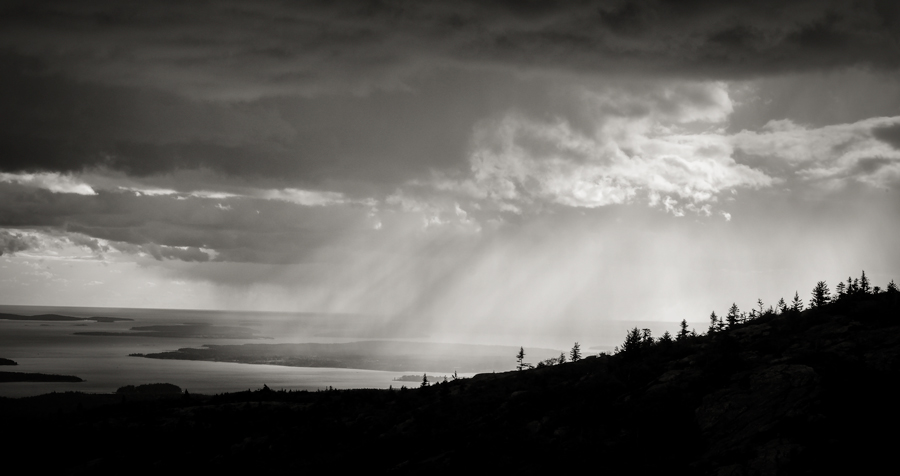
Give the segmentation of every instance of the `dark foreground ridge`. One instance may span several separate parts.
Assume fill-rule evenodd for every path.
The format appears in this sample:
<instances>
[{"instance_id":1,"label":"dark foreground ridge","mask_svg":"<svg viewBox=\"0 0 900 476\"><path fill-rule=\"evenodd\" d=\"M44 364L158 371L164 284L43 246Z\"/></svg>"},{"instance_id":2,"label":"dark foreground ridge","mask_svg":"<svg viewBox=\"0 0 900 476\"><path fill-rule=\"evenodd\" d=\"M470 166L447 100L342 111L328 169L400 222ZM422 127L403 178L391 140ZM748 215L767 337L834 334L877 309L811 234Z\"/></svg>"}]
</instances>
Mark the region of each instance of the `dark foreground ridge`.
<instances>
[{"instance_id":1,"label":"dark foreground ridge","mask_svg":"<svg viewBox=\"0 0 900 476\"><path fill-rule=\"evenodd\" d=\"M116 474L137 464L148 471L188 473L223 471L248 474L363 471L367 474L462 474L466 472L545 475L586 469L604 474L872 474L892 465L900 414L893 389L900 374L900 298L896 292L860 293L804 311L764 312L745 322L738 321L707 335L627 343L619 353L527 370L477 376L413 389L285 392L268 389L212 396L182 395L137 400L119 395L54 394L0 401L4 450L40 468L78 474Z\"/></svg>"}]
</instances>

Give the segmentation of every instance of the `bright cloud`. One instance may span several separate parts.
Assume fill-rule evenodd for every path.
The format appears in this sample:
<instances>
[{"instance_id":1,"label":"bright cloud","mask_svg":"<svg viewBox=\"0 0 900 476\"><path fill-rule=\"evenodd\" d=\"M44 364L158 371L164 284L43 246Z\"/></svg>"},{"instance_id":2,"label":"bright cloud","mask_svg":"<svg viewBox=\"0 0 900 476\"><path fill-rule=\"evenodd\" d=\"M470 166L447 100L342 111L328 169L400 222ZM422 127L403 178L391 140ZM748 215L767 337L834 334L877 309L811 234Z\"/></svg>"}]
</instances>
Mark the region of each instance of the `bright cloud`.
<instances>
[{"instance_id":1,"label":"bright cloud","mask_svg":"<svg viewBox=\"0 0 900 476\"><path fill-rule=\"evenodd\" d=\"M0 182L15 183L45 189L55 193L67 193L83 195L97 195L91 186L78 180L70 175L55 173L26 173L22 174L4 173L0 173Z\"/></svg>"},{"instance_id":2,"label":"bright cloud","mask_svg":"<svg viewBox=\"0 0 900 476\"><path fill-rule=\"evenodd\" d=\"M601 94L588 93L589 106L596 115L594 131L580 131L564 118L544 121L511 112L499 120L482 122L476 129L470 159L472 179L458 182L456 190L474 197L510 203L543 200L567 206L591 208L631 202L638 196L645 196L652 206L659 205L661 195L678 197L700 208L702 203L716 200L717 193L737 187L759 188L770 186L778 180L761 171L735 162L730 141L719 129L692 133L687 130L699 122L716 124L727 119L733 108L723 85L714 84L688 87L662 88L645 95L614 94L608 91ZM448 189L448 181L436 182L435 188Z\"/></svg>"},{"instance_id":3,"label":"bright cloud","mask_svg":"<svg viewBox=\"0 0 900 476\"><path fill-rule=\"evenodd\" d=\"M854 123L833 125L817 128L812 128L796 124L789 120L770 120L761 131L742 131L729 138L734 147L750 155L777 159L796 169L798 175L803 179L839 182L849 179L884 188L900 181L900 150L877 136L877 131L900 126L900 117L881 117L862 120Z\"/></svg>"},{"instance_id":4,"label":"bright cloud","mask_svg":"<svg viewBox=\"0 0 900 476\"><path fill-rule=\"evenodd\" d=\"M288 202L306 206L324 206L344 203L347 201L341 193L326 191L314 191L291 188L273 189L260 191L253 194L254 196L268 200L276 200Z\"/></svg>"}]
</instances>

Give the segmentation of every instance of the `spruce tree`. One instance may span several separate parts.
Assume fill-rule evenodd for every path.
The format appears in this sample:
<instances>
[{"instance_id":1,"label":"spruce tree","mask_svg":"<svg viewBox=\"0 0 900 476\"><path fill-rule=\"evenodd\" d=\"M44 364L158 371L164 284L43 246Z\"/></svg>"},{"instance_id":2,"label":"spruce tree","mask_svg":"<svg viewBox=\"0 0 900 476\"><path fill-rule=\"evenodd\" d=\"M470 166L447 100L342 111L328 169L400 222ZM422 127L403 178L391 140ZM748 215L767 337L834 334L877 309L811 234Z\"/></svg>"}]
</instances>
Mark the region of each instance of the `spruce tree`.
<instances>
[{"instance_id":1,"label":"spruce tree","mask_svg":"<svg viewBox=\"0 0 900 476\"><path fill-rule=\"evenodd\" d=\"M827 285L824 281L819 281L814 288L812 292L812 298L810 304L811 308L815 307L819 307L823 306L829 302L830 298L830 292Z\"/></svg>"},{"instance_id":2,"label":"spruce tree","mask_svg":"<svg viewBox=\"0 0 900 476\"><path fill-rule=\"evenodd\" d=\"M859 291L864 294L869 294L871 290L869 281L865 274L863 269L859 282Z\"/></svg>"},{"instance_id":3,"label":"spruce tree","mask_svg":"<svg viewBox=\"0 0 900 476\"><path fill-rule=\"evenodd\" d=\"M842 298L845 294L846 290L846 286L843 282L839 282L839 283L836 287L836 299L838 299Z\"/></svg>"},{"instance_id":4,"label":"spruce tree","mask_svg":"<svg viewBox=\"0 0 900 476\"><path fill-rule=\"evenodd\" d=\"M712 334L716 332L718 330L718 326L719 320L715 312L713 311L710 316L710 323L708 331L708 334Z\"/></svg>"},{"instance_id":5,"label":"spruce tree","mask_svg":"<svg viewBox=\"0 0 900 476\"><path fill-rule=\"evenodd\" d=\"M689 333L688 332L688 325L686 321L686 319L683 319L680 324L680 328L679 332L677 336L677 340L681 341L687 337Z\"/></svg>"},{"instance_id":6,"label":"spruce tree","mask_svg":"<svg viewBox=\"0 0 900 476\"><path fill-rule=\"evenodd\" d=\"M780 298L777 305L778 307L778 311L783 314L784 313L788 310L787 304L786 303L783 298Z\"/></svg>"},{"instance_id":7,"label":"spruce tree","mask_svg":"<svg viewBox=\"0 0 900 476\"><path fill-rule=\"evenodd\" d=\"M428 387L430 384L427 378L427 375L423 373L423 379L420 386L421 388Z\"/></svg>"},{"instance_id":8,"label":"spruce tree","mask_svg":"<svg viewBox=\"0 0 900 476\"><path fill-rule=\"evenodd\" d=\"M737 324L741 314L740 313L739 309L736 305L734 302L729 311L726 317L729 329Z\"/></svg>"},{"instance_id":9,"label":"spruce tree","mask_svg":"<svg viewBox=\"0 0 900 476\"><path fill-rule=\"evenodd\" d=\"M636 327L628 331L626 338L623 344L622 351L627 354L632 354L639 351L641 347L642 343L642 335L640 330Z\"/></svg>"},{"instance_id":10,"label":"spruce tree","mask_svg":"<svg viewBox=\"0 0 900 476\"><path fill-rule=\"evenodd\" d=\"M517 370L521 371L522 370L524 369L526 365L524 361L524 357L525 355L523 347L520 347L520 351L518 353L516 357L517 361Z\"/></svg>"},{"instance_id":11,"label":"spruce tree","mask_svg":"<svg viewBox=\"0 0 900 476\"><path fill-rule=\"evenodd\" d=\"M570 352L570 359L572 362L576 362L582 358L580 351L580 346L578 342L575 342Z\"/></svg>"},{"instance_id":12,"label":"spruce tree","mask_svg":"<svg viewBox=\"0 0 900 476\"><path fill-rule=\"evenodd\" d=\"M886 289L886 293L893 295L897 294L900 290L894 282L895 281L891 280L888 285Z\"/></svg>"},{"instance_id":13,"label":"spruce tree","mask_svg":"<svg viewBox=\"0 0 900 476\"><path fill-rule=\"evenodd\" d=\"M791 309L793 311L798 313L802 311L804 307L803 302L799 299L799 295L795 290L795 295L792 302Z\"/></svg>"},{"instance_id":14,"label":"spruce tree","mask_svg":"<svg viewBox=\"0 0 900 476\"><path fill-rule=\"evenodd\" d=\"M561 352L558 358L557 359L557 365L566 363L566 357L564 352Z\"/></svg>"}]
</instances>

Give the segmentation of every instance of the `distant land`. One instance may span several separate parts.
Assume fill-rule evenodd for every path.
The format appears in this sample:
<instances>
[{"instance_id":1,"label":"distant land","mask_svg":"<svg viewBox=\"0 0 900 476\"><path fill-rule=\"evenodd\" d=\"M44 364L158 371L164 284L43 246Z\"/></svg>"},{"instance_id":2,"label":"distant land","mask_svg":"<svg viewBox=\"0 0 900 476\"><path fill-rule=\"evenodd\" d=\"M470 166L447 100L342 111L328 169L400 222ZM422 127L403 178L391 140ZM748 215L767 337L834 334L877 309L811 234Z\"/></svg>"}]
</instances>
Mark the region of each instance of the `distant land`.
<instances>
[{"instance_id":1,"label":"distant land","mask_svg":"<svg viewBox=\"0 0 900 476\"><path fill-rule=\"evenodd\" d=\"M84 318L69 316L54 314L47 314L28 316L4 313L0 313L0 320L33 321L61 321L65 322L72 321L90 321L106 323L122 321L133 321L133 319L112 317L90 317Z\"/></svg>"},{"instance_id":2,"label":"distant land","mask_svg":"<svg viewBox=\"0 0 900 476\"><path fill-rule=\"evenodd\" d=\"M0 365L14 366L19 364L18 363L12 360L3 358L0 358Z\"/></svg>"},{"instance_id":3,"label":"distant land","mask_svg":"<svg viewBox=\"0 0 900 476\"><path fill-rule=\"evenodd\" d=\"M270 339L269 337L257 336L255 330L247 327L231 326L221 326L209 324L183 324L179 325L164 325L142 326L133 327L127 332L87 331L73 333L77 335L126 337L146 337L179 338L254 339Z\"/></svg>"},{"instance_id":4,"label":"distant land","mask_svg":"<svg viewBox=\"0 0 900 476\"><path fill-rule=\"evenodd\" d=\"M362 341L336 344L313 343L279 344L207 345L202 348L182 348L175 351L146 354L131 354L132 356L159 359L194 360L309 367L349 368L371 370L394 371L419 370L451 374L455 371L467 373L489 372L495 369L510 369L514 367L518 347L463 344L432 343L397 341ZM526 350L526 361L536 364L542 360L556 357L560 354L559 350L534 348Z\"/></svg>"},{"instance_id":5,"label":"distant land","mask_svg":"<svg viewBox=\"0 0 900 476\"><path fill-rule=\"evenodd\" d=\"M0 372L0 383L25 382L83 382L84 380L75 376L50 374L32 373L10 372Z\"/></svg>"}]
</instances>

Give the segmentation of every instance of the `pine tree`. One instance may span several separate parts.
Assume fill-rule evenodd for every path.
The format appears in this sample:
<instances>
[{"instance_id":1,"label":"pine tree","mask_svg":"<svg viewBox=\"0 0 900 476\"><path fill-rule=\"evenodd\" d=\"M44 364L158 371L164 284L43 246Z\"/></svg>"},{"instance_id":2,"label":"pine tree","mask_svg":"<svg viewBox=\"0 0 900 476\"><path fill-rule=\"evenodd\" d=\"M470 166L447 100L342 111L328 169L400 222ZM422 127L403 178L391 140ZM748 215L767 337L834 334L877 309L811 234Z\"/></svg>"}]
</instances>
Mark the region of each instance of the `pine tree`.
<instances>
[{"instance_id":1,"label":"pine tree","mask_svg":"<svg viewBox=\"0 0 900 476\"><path fill-rule=\"evenodd\" d=\"M420 386L421 388L428 387L430 384L427 378L427 375L423 373L423 379Z\"/></svg>"},{"instance_id":2,"label":"pine tree","mask_svg":"<svg viewBox=\"0 0 900 476\"><path fill-rule=\"evenodd\" d=\"M719 320L715 312L713 311L710 316L710 323L708 331L708 334L712 334L716 332L718 329Z\"/></svg>"},{"instance_id":3,"label":"pine tree","mask_svg":"<svg viewBox=\"0 0 900 476\"><path fill-rule=\"evenodd\" d=\"M895 281L891 280L888 285L886 289L887 293L892 295L897 294L900 290L894 282Z\"/></svg>"},{"instance_id":4,"label":"pine tree","mask_svg":"<svg viewBox=\"0 0 900 476\"><path fill-rule=\"evenodd\" d=\"M525 368L526 364L524 360L525 355L523 347L520 347L520 351L518 353L516 357L517 361L517 370L521 371Z\"/></svg>"},{"instance_id":5,"label":"pine tree","mask_svg":"<svg viewBox=\"0 0 900 476\"><path fill-rule=\"evenodd\" d=\"M566 357L564 352L561 352L558 358L557 359L557 365L566 363Z\"/></svg>"},{"instance_id":6,"label":"pine tree","mask_svg":"<svg viewBox=\"0 0 900 476\"><path fill-rule=\"evenodd\" d=\"M824 281L819 281L814 288L812 292L812 298L810 302L810 308L823 306L830 301L830 292L827 285Z\"/></svg>"},{"instance_id":7,"label":"pine tree","mask_svg":"<svg viewBox=\"0 0 900 476\"><path fill-rule=\"evenodd\" d=\"M580 345L576 342L575 342L570 352L570 359L572 362L576 362L582 358L580 350Z\"/></svg>"},{"instance_id":8,"label":"pine tree","mask_svg":"<svg viewBox=\"0 0 900 476\"><path fill-rule=\"evenodd\" d=\"M784 297L780 298L777 305L778 307L778 311L783 314L784 313L788 310L787 304L785 302L783 298Z\"/></svg>"},{"instance_id":9,"label":"pine tree","mask_svg":"<svg viewBox=\"0 0 900 476\"><path fill-rule=\"evenodd\" d=\"M637 352L640 348L642 344L642 338L641 331L636 327L628 331L626 338L623 344L622 351L627 354L631 354Z\"/></svg>"},{"instance_id":10,"label":"pine tree","mask_svg":"<svg viewBox=\"0 0 900 476\"><path fill-rule=\"evenodd\" d=\"M840 298L844 297L846 291L846 287L844 283L840 281L836 287L836 299L840 299Z\"/></svg>"},{"instance_id":11,"label":"pine tree","mask_svg":"<svg viewBox=\"0 0 900 476\"><path fill-rule=\"evenodd\" d=\"M792 302L791 306L791 310L798 313L802 311L804 307L803 302L799 299L799 295L795 290L795 295Z\"/></svg>"},{"instance_id":12,"label":"pine tree","mask_svg":"<svg viewBox=\"0 0 900 476\"><path fill-rule=\"evenodd\" d=\"M741 315L739 309L734 302L726 316L727 323L729 328L730 328L736 325Z\"/></svg>"},{"instance_id":13,"label":"pine tree","mask_svg":"<svg viewBox=\"0 0 900 476\"><path fill-rule=\"evenodd\" d=\"M680 328L679 332L676 339L680 341L684 339L689 335L687 328L688 328L688 323L687 325L686 319L683 319L680 324Z\"/></svg>"},{"instance_id":14,"label":"pine tree","mask_svg":"<svg viewBox=\"0 0 900 476\"><path fill-rule=\"evenodd\" d=\"M869 281L865 274L863 269L860 279L859 284L859 291L865 294L869 294L871 290Z\"/></svg>"},{"instance_id":15,"label":"pine tree","mask_svg":"<svg viewBox=\"0 0 900 476\"><path fill-rule=\"evenodd\" d=\"M671 335L667 329L661 337L660 336L659 342L664 345L667 345L673 343L673 339Z\"/></svg>"}]
</instances>

